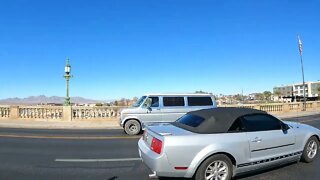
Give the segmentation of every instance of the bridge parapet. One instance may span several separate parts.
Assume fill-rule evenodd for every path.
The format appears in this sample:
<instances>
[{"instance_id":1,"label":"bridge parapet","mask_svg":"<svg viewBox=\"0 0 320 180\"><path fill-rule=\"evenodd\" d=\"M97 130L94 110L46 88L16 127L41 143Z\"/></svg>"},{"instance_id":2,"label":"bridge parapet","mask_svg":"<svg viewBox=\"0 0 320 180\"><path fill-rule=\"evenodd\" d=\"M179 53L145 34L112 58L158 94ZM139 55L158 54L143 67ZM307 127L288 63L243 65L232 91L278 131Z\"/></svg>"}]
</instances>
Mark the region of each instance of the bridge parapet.
<instances>
[{"instance_id":1,"label":"bridge parapet","mask_svg":"<svg viewBox=\"0 0 320 180\"><path fill-rule=\"evenodd\" d=\"M121 110L127 107L119 106L101 106L95 107L73 106L12 106L8 106L0 105L0 119L5 119L36 120L58 120L69 121L92 120L108 120L115 119L119 118ZM280 103L258 104L227 105L221 105L218 107L228 107L249 108L261 110L266 111L273 114L282 114L289 113L298 112L302 111L303 107L302 101L297 103ZM320 101L316 101L312 102L307 102L306 107L306 111L320 111Z\"/></svg>"}]
</instances>

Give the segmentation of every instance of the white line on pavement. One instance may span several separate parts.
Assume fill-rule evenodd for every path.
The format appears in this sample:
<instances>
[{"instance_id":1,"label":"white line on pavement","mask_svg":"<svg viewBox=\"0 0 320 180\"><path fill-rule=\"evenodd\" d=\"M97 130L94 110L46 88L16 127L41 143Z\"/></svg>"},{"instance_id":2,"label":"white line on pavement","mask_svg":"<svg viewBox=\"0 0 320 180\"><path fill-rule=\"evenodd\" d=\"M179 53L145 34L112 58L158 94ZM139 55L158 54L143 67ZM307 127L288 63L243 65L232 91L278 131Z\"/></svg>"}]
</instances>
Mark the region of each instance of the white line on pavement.
<instances>
[{"instance_id":1,"label":"white line on pavement","mask_svg":"<svg viewBox=\"0 0 320 180\"><path fill-rule=\"evenodd\" d=\"M55 162L115 162L132 161L141 161L141 158L120 158L118 159L55 159Z\"/></svg>"}]
</instances>

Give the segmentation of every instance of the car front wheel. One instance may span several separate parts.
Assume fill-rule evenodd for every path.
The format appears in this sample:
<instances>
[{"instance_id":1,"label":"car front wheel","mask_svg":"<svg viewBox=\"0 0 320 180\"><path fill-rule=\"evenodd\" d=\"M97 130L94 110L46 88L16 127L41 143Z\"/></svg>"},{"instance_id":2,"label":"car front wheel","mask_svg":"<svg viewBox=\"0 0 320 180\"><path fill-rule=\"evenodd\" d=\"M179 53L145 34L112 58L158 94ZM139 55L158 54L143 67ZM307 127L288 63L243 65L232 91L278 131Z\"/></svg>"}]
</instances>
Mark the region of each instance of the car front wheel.
<instances>
[{"instance_id":1,"label":"car front wheel","mask_svg":"<svg viewBox=\"0 0 320 180\"><path fill-rule=\"evenodd\" d=\"M125 132L129 135L136 135L140 133L141 131L141 127L140 123L136 120L130 120L126 122L124 128Z\"/></svg>"},{"instance_id":2,"label":"car front wheel","mask_svg":"<svg viewBox=\"0 0 320 180\"><path fill-rule=\"evenodd\" d=\"M313 136L314 137L309 138L309 139L306 144L304 148L304 149L301 159L304 162L308 162L306 163L312 162L315 158L318 152L319 148L319 142L317 138Z\"/></svg>"},{"instance_id":3,"label":"car front wheel","mask_svg":"<svg viewBox=\"0 0 320 180\"><path fill-rule=\"evenodd\" d=\"M215 179L222 180L229 180L232 178L232 174L233 170L232 169L232 163L230 159L225 155L221 154L217 154L212 156L207 159L202 163L197 171L195 176L195 180L217 180Z\"/></svg>"}]
</instances>

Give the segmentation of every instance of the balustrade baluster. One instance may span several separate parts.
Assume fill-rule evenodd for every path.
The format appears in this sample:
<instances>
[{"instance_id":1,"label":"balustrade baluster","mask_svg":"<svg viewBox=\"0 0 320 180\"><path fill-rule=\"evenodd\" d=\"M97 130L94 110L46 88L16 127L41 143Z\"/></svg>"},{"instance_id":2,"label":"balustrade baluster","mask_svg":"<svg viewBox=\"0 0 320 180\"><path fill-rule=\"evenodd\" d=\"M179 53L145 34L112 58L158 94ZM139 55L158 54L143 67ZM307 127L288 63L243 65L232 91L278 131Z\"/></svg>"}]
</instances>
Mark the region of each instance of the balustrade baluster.
<instances>
[{"instance_id":1,"label":"balustrade baluster","mask_svg":"<svg viewBox=\"0 0 320 180\"><path fill-rule=\"evenodd\" d=\"M45 119L45 108L42 108L42 119Z\"/></svg>"},{"instance_id":2,"label":"balustrade baluster","mask_svg":"<svg viewBox=\"0 0 320 180\"><path fill-rule=\"evenodd\" d=\"M76 111L76 118L79 119L79 115L80 111L78 108Z\"/></svg>"},{"instance_id":3,"label":"balustrade baluster","mask_svg":"<svg viewBox=\"0 0 320 180\"><path fill-rule=\"evenodd\" d=\"M85 117L85 110L83 109L81 109L81 119L84 119Z\"/></svg>"},{"instance_id":4,"label":"balustrade baluster","mask_svg":"<svg viewBox=\"0 0 320 180\"><path fill-rule=\"evenodd\" d=\"M55 115L55 119L58 119L58 113L56 108L54 111Z\"/></svg>"},{"instance_id":5,"label":"balustrade baluster","mask_svg":"<svg viewBox=\"0 0 320 180\"><path fill-rule=\"evenodd\" d=\"M35 114L34 118L37 119L39 114L39 108L35 108L34 110Z\"/></svg>"},{"instance_id":6,"label":"balustrade baluster","mask_svg":"<svg viewBox=\"0 0 320 180\"><path fill-rule=\"evenodd\" d=\"M59 109L59 115L60 115L59 119L62 119L63 115L63 113L62 109Z\"/></svg>"},{"instance_id":7,"label":"balustrade baluster","mask_svg":"<svg viewBox=\"0 0 320 180\"><path fill-rule=\"evenodd\" d=\"M26 108L27 114L27 118L30 118L31 114L29 108Z\"/></svg>"},{"instance_id":8,"label":"balustrade baluster","mask_svg":"<svg viewBox=\"0 0 320 180\"><path fill-rule=\"evenodd\" d=\"M48 109L46 107L44 116L47 120L48 118Z\"/></svg>"}]
</instances>

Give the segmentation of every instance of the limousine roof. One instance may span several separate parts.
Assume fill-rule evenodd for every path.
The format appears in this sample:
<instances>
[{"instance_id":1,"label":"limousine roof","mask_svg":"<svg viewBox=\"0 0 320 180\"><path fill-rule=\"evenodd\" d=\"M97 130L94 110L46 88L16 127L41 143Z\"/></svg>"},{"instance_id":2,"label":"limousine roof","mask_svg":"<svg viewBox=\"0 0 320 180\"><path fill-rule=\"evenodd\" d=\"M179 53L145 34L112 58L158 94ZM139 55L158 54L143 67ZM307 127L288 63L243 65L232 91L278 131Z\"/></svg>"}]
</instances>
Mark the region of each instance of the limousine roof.
<instances>
[{"instance_id":1,"label":"limousine roof","mask_svg":"<svg viewBox=\"0 0 320 180\"><path fill-rule=\"evenodd\" d=\"M213 96L212 94L202 93L149 93L144 95L148 96Z\"/></svg>"}]
</instances>

